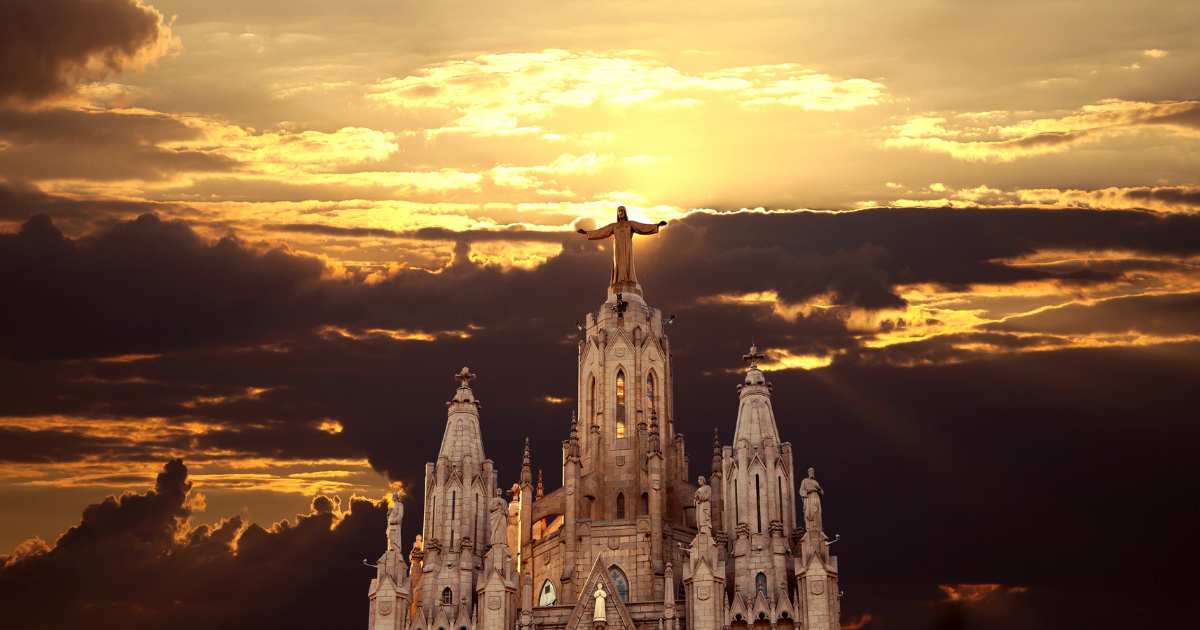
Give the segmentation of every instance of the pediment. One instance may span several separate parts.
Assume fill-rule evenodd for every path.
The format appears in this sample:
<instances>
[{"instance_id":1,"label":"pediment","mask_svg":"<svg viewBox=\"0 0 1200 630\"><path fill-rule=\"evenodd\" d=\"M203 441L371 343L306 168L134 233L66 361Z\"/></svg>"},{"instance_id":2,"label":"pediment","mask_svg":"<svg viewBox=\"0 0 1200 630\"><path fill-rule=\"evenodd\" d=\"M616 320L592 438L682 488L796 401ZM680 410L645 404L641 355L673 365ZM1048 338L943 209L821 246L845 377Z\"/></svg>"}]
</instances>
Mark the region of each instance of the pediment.
<instances>
[{"instance_id":1,"label":"pediment","mask_svg":"<svg viewBox=\"0 0 1200 630\"><path fill-rule=\"evenodd\" d=\"M625 604L617 594L617 591L608 574L609 563L606 559L607 554L602 553L596 559L579 595L578 601L565 626L565 630L591 630L594 616L595 600L592 594L595 592L597 584L602 584L606 592L610 594L606 601L606 609L607 625L609 630L635 630L634 624Z\"/></svg>"}]
</instances>

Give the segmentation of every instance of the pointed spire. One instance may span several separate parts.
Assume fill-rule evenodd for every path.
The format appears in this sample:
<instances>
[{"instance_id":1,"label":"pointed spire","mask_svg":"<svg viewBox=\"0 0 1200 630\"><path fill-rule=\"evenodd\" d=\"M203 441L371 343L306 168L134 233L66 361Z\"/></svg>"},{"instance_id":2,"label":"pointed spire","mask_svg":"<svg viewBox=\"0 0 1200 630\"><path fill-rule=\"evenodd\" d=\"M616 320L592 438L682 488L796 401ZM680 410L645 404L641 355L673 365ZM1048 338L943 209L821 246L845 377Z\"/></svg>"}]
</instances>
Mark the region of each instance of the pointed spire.
<instances>
[{"instance_id":1,"label":"pointed spire","mask_svg":"<svg viewBox=\"0 0 1200 630\"><path fill-rule=\"evenodd\" d=\"M719 439L718 429L714 426L713 433L712 456L712 473L715 475L720 473L722 469L722 458L721 445Z\"/></svg>"},{"instance_id":2,"label":"pointed spire","mask_svg":"<svg viewBox=\"0 0 1200 630\"><path fill-rule=\"evenodd\" d=\"M470 387L469 382L476 377L467 367L463 367L455 376L459 384L454 396L447 404L447 422L441 446L439 450L439 460L445 457L454 462L468 456L473 457L477 463L485 459L479 422L480 404ZM449 473L452 468L447 468L444 472Z\"/></svg>"},{"instance_id":3,"label":"pointed spire","mask_svg":"<svg viewBox=\"0 0 1200 630\"><path fill-rule=\"evenodd\" d=\"M765 439L769 439L775 443L779 444L779 436L770 398L771 389L763 373L758 367L758 361L766 357L758 349L756 345L751 345L750 350L743 358L749 365L743 383L739 385L739 408L733 441L735 446L747 440L754 445L758 445Z\"/></svg>"},{"instance_id":4,"label":"pointed spire","mask_svg":"<svg viewBox=\"0 0 1200 630\"><path fill-rule=\"evenodd\" d=\"M520 478L522 486L527 486L532 482L531 459L531 450L529 437L525 437L521 471Z\"/></svg>"},{"instance_id":5,"label":"pointed spire","mask_svg":"<svg viewBox=\"0 0 1200 630\"><path fill-rule=\"evenodd\" d=\"M580 443L580 438L578 428L578 421L575 412L572 412L571 428L568 441L568 457L577 463L580 459L581 454Z\"/></svg>"},{"instance_id":6,"label":"pointed spire","mask_svg":"<svg viewBox=\"0 0 1200 630\"><path fill-rule=\"evenodd\" d=\"M544 494L544 490L543 471L539 468L537 475L536 494L536 498L539 499L543 498Z\"/></svg>"}]
</instances>

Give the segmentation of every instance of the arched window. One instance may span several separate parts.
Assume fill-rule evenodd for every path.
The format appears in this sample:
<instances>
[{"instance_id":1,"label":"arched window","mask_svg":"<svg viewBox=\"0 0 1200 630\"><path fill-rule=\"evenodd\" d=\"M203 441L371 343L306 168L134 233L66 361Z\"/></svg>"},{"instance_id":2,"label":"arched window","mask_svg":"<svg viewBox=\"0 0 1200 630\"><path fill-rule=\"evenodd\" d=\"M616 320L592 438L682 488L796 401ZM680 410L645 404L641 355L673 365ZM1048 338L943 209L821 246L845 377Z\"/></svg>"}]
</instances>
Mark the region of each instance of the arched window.
<instances>
[{"instance_id":1,"label":"arched window","mask_svg":"<svg viewBox=\"0 0 1200 630\"><path fill-rule=\"evenodd\" d=\"M441 603L444 605L452 605L453 601L453 597L451 589L447 587L442 591L441 598Z\"/></svg>"},{"instance_id":2,"label":"arched window","mask_svg":"<svg viewBox=\"0 0 1200 630\"><path fill-rule=\"evenodd\" d=\"M556 593L553 584L547 579L543 584L540 592L538 604L540 606L552 606L556 605Z\"/></svg>"},{"instance_id":3,"label":"arched window","mask_svg":"<svg viewBox=\"0 0 1200 630\"><path fill-rule=\"evenodd\" d=\"M756 590L763 595L764 599L769 600L769 595L766 576L762 571L756 574L755 583Z\"/></svg>"},{"instance_id":4,"label":"arched window","mask_svg":"<svg viewBox=\"0 0 1200 630\"><path fill-rule=\"evenodd\" d=\"M654 371L652 370L647 373L645 394L646 402L647 416L651 416L657 408L656 403L657 399L656 394L656 385Z\"/></svg>"},{"instance_id":5,"label":"arched window","mask_svg":"<svg viewBox=\"0 0 1200 630\"><path fill-rule=\"evenodd\" d=\"M615 411L616 423L616 437L621 438L625 437L626 431L626 415L625 411L626 393L626 388L625 377L623 371L619 370L616 375L615 396L616 407Z\"/></svg>"},{"instance_id":6,"label":"arched window","mask_svg":"<svg viewBox=\"0 0 1200 630\"><path fill-rule=\"evenodd\" d=\"M648 493L642 493L641 498L641 511L640 515L648 516L650 514L649 497Z\"/></svg>"},{"instance_id":7,"label":"arched window","mask_svg":"<svg viewBox=\"0 0 1200 630\"><path fill-rule=\"evenodd\" d=\"M624 519L626 516L626 511L625 498L623 493L618 493L616 500L616 519Z\"/></svg>"},{"instance_id":8,"label":"arched window","mask_svg":"<svg viewBox=\"0 0 1200 630\"><path fill-rule=\"evenodd\" d=\"M617 565L611 565L608 570L610 578L617 591L618 595L623 602L629 602L629 586L627 578L624 572Z\"/></svg>"}]
</instances>

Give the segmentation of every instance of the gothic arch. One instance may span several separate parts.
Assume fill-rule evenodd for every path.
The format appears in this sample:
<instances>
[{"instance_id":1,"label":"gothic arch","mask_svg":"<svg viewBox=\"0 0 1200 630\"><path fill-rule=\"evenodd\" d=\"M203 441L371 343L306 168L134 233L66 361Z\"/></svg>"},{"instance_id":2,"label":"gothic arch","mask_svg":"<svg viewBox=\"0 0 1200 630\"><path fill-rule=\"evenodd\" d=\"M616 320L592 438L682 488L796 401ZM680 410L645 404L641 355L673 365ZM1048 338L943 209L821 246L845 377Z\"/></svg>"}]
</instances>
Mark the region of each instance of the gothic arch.
<instances>
[{"instance_id":1,"label":"gothic arch","mask_svg":"<svg viewBox=\"0 0 1200 630\"><path fill-rule=\"evenodd\" d=\"M619 520L625 519L627 514L626 507L626 501L624 493L619 492L616 497L615 512L615 518Z\"/></svg>"},{"instance_id":2,"label":"gothic arch","mask_svg":"<svg viewBox=\"0 0 1200 630\"><path fill-rule=\"evenodd\" d=\"M621 601L628 603L630 594L629 589L629 582L626 573L616 564L611 564L608 569L608 575L614 586Z\"/></svg>"}]
</instances>

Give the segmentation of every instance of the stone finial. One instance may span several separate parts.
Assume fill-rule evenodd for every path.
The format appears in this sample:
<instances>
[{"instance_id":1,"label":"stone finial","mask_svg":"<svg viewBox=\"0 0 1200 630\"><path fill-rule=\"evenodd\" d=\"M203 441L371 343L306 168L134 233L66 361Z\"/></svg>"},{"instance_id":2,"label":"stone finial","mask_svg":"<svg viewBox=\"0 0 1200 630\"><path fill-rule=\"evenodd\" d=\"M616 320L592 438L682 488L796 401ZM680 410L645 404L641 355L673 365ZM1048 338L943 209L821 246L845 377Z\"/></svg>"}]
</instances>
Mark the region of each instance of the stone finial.
<instances>
[{"instance_id":1,"label":"stone finial","mask_svg":"<svg viewBox=\"0 0 1200 630\"><path fill-rule=\"evenodd\" d=\"M540 499L544 496L544 492L543 471L539 468L537 475L536 492L536 498Z\"/></svg>"}]
</instances>

